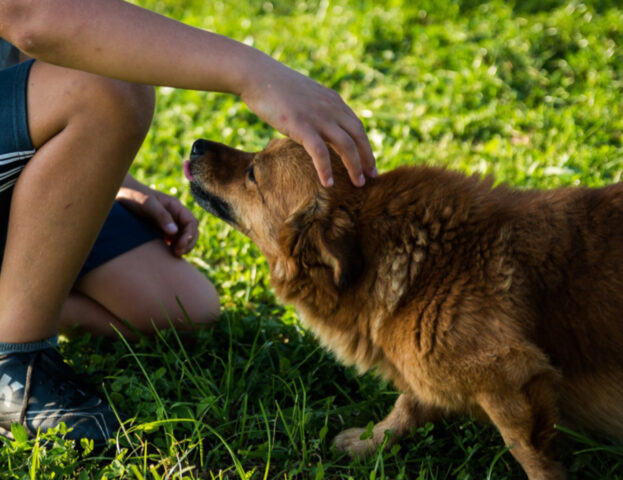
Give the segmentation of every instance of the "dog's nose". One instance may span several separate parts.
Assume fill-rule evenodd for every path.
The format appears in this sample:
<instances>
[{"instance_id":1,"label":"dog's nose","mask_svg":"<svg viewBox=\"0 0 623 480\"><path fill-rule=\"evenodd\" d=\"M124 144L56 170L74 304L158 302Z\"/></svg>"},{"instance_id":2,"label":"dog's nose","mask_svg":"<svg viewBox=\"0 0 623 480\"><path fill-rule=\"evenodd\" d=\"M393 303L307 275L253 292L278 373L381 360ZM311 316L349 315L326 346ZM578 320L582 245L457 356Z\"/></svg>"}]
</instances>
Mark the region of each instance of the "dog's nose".
<instances>
[{"instance_id":1,"label":"dog's nose","mask_svg":"<svg viewBox=\"0 0 623 480\"><path fill-rule=\"evenodd\" d=\"M193 143L191 151L191 156L193 157L200 156L204 154L210 150L211 142L203 139L198 139Z\"/></svg>"}]
</instances>

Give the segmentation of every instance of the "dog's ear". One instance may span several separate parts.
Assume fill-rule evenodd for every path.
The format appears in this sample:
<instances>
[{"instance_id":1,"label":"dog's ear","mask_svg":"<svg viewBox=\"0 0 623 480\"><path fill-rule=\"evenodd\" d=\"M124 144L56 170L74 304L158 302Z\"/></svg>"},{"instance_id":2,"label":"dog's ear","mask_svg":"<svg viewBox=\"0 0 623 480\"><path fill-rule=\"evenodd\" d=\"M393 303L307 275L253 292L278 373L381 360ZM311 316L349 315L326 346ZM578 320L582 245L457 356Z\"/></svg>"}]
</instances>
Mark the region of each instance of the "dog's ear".
<instances>
[{"instance_id":1,"label":"dog's ear","mask_svg":"<svg viewBox=\"0 0 623 480\"><path fill-rule=\"evenodd\" d=\"M282 263L281 267L286 278L290 274L295 275L301 268L312 270L320 266L327 267L331 270L333 283L341 290L349 286L359 277L363 270L363 258L354 222L349 213L343 209L336 209L329 212L325 202L318 200L294 213L286 222L280 233L280 242L287 259Z\"/></svg>"},{"instance_id":2,"label":"dog's ear","mask_svg":"<svg viewBox=\"0 0 623 480\"><path fill-rule=\"evenodd\" d=\"M363 271L363 258L354 222L348 213L343 210L336 210L325 222L318 222L317 228L321 230L317 247L322 261L333 269L333 282L341 290L346 288L355 282Z\"/></svg>"}]
</instances>

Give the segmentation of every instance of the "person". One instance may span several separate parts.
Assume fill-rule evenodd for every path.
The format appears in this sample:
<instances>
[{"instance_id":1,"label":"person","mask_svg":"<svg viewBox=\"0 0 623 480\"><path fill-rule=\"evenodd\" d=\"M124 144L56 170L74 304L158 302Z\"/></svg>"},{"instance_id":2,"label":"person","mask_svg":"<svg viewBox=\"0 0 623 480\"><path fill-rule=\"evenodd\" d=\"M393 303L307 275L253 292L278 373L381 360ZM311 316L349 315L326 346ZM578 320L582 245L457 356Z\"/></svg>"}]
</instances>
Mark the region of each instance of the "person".
<instances>
[{"instance_id":1,"label":"person","mask_svg":"<svg viewBox=\"0 0 623 480\"><path fill-rule=\"evenodd\" d=\"M218 315L218 298L210 282L181 258L196 242L196 220L177 200L143 186L126 173L149 128L154 108L154 85L237 94L251 110L276 129L303 145L311 156L322 184L330 189L332 177L327 144L339 154L355 186L376 175L374 156L361 122L337 94L253 48L220 35L192 27L120 0L40 0L36 2L0 0L0 36L32 59L0 71L0 187L4 245L0 276L0 432L9 435L11 424L18 421L32 435L64 422L71 430L67 438L88 438L104 444L119 426L119 417L97 395L87 393L54 347L59 324L77 324L101 333L124 318L141 330L163 326L162 307L176 318L182 317L174 299L177 294L193 322L209 322ZM5 42L0 48L8 60L16 52ZM152 221L156 229L136 220L138 216ZM158 229L171 245L167 248Z\"/></svg>"}]
</instances>

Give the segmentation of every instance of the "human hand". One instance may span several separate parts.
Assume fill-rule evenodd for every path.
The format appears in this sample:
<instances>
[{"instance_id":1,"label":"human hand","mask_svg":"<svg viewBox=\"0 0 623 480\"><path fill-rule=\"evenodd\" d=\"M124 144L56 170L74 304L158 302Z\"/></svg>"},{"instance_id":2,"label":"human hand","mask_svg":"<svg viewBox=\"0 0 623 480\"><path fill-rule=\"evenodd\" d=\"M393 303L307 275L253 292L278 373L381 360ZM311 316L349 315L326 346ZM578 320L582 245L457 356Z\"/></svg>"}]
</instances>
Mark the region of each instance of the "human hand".
<instances>
[{"instance_id":1,"label":"human hand","mask_svg":"<svg viewBox=\"0 0 623 480\"><path fill-rule=\"evenodd\" d=\"M264 57L262 66L255 66L253 75L249 76L246 84L242 89L240 95L249 108L279 131L301 144L312 158L322 184L327 188L333 184L332 173L327 143L340 155L354 185L361 186L365 184L365 174L374 178L377 174L374 156L362 123L336 92L293 70L268 57Z\"/></svg>"},{"instance_id":2,"label":"human hand","mask_svg":"<svg viewBox=\"0 0 623 480\"><path fill-rule=\"evenodd\" d=\"M193 215L177 198L149 188L132 179L132 184L124 186L118 191L117 200L134 214L156 224L165 234L165 241L175 255L180 256L190 252L197 242L198 236L198 222Z\"/></svg>"}]
</instances>

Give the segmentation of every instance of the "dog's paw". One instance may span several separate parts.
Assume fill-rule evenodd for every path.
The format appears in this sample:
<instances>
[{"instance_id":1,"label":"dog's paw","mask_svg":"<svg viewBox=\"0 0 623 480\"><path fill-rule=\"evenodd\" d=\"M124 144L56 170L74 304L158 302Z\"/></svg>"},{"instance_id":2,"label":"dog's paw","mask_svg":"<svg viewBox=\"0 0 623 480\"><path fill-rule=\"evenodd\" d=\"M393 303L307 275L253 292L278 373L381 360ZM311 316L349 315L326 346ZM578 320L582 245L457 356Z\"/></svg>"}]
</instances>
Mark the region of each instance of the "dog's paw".
<instances>
[{"instance_id":1,"label":"dog's paw","mask_svg":"<svg viewBox=\"0 0 623 480\"><path fill-rule=\"evenodd\" d=\"M362 435L367 431L363 428L350 428L338 434L334 440L334 444L338 450L348 453L352 457L358 457L362 458L374 453L379 445L373 438L369 438L361 439Z\"/></svg>"}]
</instances>

